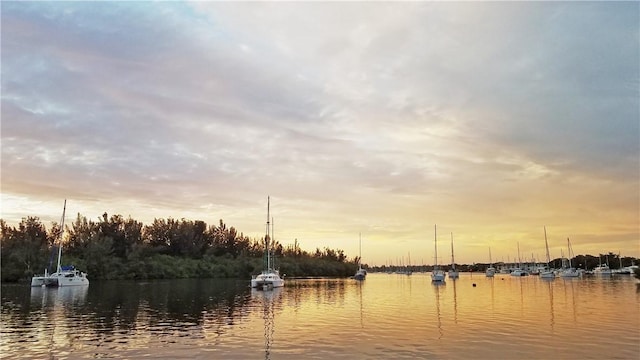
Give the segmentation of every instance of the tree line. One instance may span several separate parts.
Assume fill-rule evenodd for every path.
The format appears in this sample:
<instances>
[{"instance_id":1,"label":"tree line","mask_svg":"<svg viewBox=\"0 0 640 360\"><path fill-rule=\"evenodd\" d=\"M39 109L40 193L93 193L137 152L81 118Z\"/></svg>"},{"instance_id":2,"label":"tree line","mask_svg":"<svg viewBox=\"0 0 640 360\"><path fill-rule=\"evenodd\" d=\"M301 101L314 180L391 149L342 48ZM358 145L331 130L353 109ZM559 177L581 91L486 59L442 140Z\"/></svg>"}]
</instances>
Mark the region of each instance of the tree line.
<instances>
[{"instance_id":1,"label":"tree line","mask_svg":"<svg viewBox=\"0 0 640 360\"><path fill-rule=\"evenodd\" d=\"M1 279L4 283L25 280L47 268L54 271L57 264L57 247L62 237L62 264L71 264L88 273L90 279L157 279L180 278L247 278L262 270L266 239L252 239L221 221L216 225L208 225L201 220L154 219L153 223L146 225L134 219L105 213L96 222L78 214L74 221L64 226L54 222L48 230L38 217L25 217L16 227L9 226L0 218ZM270 240L270 245L281 273L287 276L349 276L356 272L358 258L348 259L343 250L326 248L309 252L299 248L297 241L292 245L284 246L277 241Z\"/></svg>"}]
</instances>

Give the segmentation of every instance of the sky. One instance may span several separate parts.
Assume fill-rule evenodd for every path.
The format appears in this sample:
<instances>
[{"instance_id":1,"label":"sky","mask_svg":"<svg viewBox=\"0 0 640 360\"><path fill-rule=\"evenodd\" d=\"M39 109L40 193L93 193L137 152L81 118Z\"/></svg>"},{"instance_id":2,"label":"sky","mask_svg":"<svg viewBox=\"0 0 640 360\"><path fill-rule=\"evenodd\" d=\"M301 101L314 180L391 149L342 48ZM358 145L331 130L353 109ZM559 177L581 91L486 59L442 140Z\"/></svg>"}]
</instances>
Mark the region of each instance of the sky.
<instances>
[{"instance_id":1,"label":"sky","mask_svg":"<svg viewBox=\"0 0 640 360\"><path fill-rule=\"evenodd\" d=\"M59 221L66 198L68 220L80 214L96 221L103 213L124 215L149 225L155 218L202 220L213 226L221 220L253 239L264 236L267 200L270 196L275 238L285 246L297 240L303 250L343 249L349 257L358 256L361 237L363 262L373 265L434 263L436 243L439 263L450 263L452 237L457 263L489 262L489 248L494 262L536 258L545 261L545 226L552 259L568 251L567 238L575 255L614 252L640 258L640 3L632 2L1 2L1 217L12 226L29 216L37 216L47 225Z\"/></svg>"}]
</instances>

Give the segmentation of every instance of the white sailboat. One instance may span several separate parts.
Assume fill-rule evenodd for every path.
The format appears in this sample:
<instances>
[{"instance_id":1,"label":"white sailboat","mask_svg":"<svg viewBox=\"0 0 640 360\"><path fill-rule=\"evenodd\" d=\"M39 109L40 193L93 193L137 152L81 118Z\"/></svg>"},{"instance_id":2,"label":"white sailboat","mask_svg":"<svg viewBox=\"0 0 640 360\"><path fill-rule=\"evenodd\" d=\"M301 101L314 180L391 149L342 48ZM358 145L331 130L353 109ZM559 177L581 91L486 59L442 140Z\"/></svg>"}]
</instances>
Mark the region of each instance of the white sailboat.
<instances>
[{"instance_id":1,"label":"white sailboat","mask_svg":"<svg viewBox=\"0 0 640 360\"><path fill-rule=\"evenodd\" d=\"M60 287L69 286L86 286L90 284L86 273L80 271L72 265L66 266L61 266L62 246L62 240L64 232L64 224L66 209L66 200L65 198L63 209L60 232L60 235L58 243L58 256L56 272L49 275L46 268L43 276L33 276L31 282L31 287L44 286Z\"/></svg>"},{"instance_id":2,"label":"white sailboat","mask_svg":"<svg viewBox=\"0 0 640 360\"><path fill-rule=\"evenodd\" d=\"M451 268L448 273L449 278L454 279L459 278L459 273L456 269L455 264L454 253L453 236L451 232Z\"/></svg>"},{"instance_id":3,"label":"white sailboat","mask_svg":"<svg viewBox=\"0 0 640 360\"><path fill-rule=\"evenodd\" d=\"M604 255L607 256L607 261L603 265L602 260L602 254L599 254L599 264L600 265L595 268L594 268L593 272L595 275L606 276L610 276L612 275L612 271L609 266L608 263L608 255Z\"/></svg>"},{"instance_id":4,"label":"white sailboat","mask_svg":"<svg viewBox=\"0 0 640 360\"><path fill-rule=\"evenodd\" d=\"M568 254L568 268L565 268L560 274L561 277L569 278L576 277L580 276L580 274L577 270L577 269L573 268L571 264L571 258L573 254L569 238L567 238Z\"/></svg>"},{"instance_id":5,"label":"white sailboat","mask_svg":"<svg viewBox=\"0 0 640 360\"><path fill-rule=\"evenodd\" d=\"M431 274L432 282L437 283L444 283L445 281L445 275L444 271L440 269L438 265L437 246L437 234L436 225L434 225L434 235L435 257L435 262L433 270Z\"/></svg>"},{"instance_id":6,"label":"white sailboat","mask_svg":"<svg viewBox=\"0 0 640 360\"><path fill-rule=\"evenodd\" d=\"M518 249L518 267L515 268L511 270L510 275L515 277L526 276L529 274L519 266L521 266L520 255L519 241L518 243L517 243Z\"/></svg>"},{"instance_id":7,"label":"white sailboat","mask_svg":"<svg viewBox=\"0 0 640 360\"><path fill-rule=\"evenodd\" d=\"M354 276L354 279L359 280L365 280L367 274L366 270L362 268L361 247L361 234L359 234L359 259L358 263L359 267Z\"/></svg>"},{"instance_id":8,"label":"white sailboat","mask_svg":"<svg viewBox=\"0 0 640 360\"><path fill-rule=\"evenodd\" d=\"M487 268L485 273L486 277L494 277L494 276L496 272L496 268L492 266L494 265L492 263L491 250L489 246L489 254L490 260L489 267Z\"/></svg>"},{"instance_id":9,"label":"white sailboat","mask_svg":"<svg viewBox=\"0 0 640 360\"><path fill-rule=\"evenodd\" d=\"M550 256L549 252L548 245L546 230L546 225L544 228L545 241L546 255L547 265L544 269L544 270L540 271L540 278L549 279L553 279L556 277L555 273L551 270L550 263Z\"/></svg>"},{"instance_id":10,"label":"white sailboat","mask_svg":"<svg viewBox=\"0 0 640 360\"><path fill-rule=\"evenodd\" d=\"M279 271L274 268L272 256L273 256L270 246L271 239L269 234L272 229L272 225L270 222L270 216L269 214L270 200L268 196L267 217L265 243L265 257L266 257L263 271L259 274L254 276L251 280L251 287L254 288L271 289L285 286L284 285L284 279L280 277Z\"/></svg>"}]
</instances>

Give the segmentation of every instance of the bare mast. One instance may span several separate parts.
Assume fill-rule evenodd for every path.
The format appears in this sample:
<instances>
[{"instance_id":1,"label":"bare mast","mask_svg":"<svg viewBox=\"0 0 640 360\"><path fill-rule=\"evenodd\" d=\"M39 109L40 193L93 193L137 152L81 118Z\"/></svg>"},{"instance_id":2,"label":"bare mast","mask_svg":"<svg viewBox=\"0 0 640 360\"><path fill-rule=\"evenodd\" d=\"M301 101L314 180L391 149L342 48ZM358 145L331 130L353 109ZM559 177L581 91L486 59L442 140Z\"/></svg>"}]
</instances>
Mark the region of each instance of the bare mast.
<instances>
[{"instance_id":1,"label":"bare mast","mask_svg":"<svg viewBox=\"0 0 640 360\"><path fill-rule=\"evenodd\" d=\"M59 239L58 259L57 264L57 272L60 273L61 271L61 258L62 240L64 232L64 224L66 208L66 198L64 201L63 212L61 222L60 234Z\"/></svg>"},{"instance_id":2,"label":"bare mast","mask_svg":"<svg viewBox=\"0 0 640 360\"><path fill-rule=\"evenodd\" d=\"M265 241L267 260L267 270L271 270L270 255L270 245L269 247L270 239L269 233L270 231L270 215L269 211L270 205L270 197L268 196L267 216L266 229Z\"/></svg>"}]
</instances>

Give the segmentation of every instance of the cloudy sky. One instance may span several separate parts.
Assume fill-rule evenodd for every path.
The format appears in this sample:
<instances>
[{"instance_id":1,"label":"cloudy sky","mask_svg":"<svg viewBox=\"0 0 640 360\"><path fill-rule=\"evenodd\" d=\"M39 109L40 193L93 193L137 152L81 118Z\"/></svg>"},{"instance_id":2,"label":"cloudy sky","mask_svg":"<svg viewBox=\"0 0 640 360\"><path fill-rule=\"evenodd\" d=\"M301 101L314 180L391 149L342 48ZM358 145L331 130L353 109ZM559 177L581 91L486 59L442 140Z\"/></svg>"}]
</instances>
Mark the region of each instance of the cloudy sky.
<instances>
[{"instance_id":1,"label":"cloudy sky","mask_svg":"<svg viewBox=\"0 0 640 360\"><path fill-rule=\"evenodd\" d=\"M343 248L351 257L358 254L358 234L362 233L364 261L374 265L403 261L434 263L434 224L438 225L439 262L449 263L451 233L456 243L456 262L488 262L490 246L494 261L520 257L544 259L544 225L547 229L552 257L558 257L570 237L575 254L621 251L624 256L640 256L640 74L640 5L636 2L463 2L311 2L307 3L153 2L1 2L1 173L2 219L15 225L25 216L39 216L47 225L60 219L64 198L68 199L67 216L79 214L95 219L103 213L120 214L149 224L155 218L183 218L215 224L220 220L257 239L264 234L267 196L271 196L276 238L286 245L297 239L304 249Z\"/></svg>"}]
</instances>

